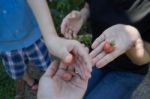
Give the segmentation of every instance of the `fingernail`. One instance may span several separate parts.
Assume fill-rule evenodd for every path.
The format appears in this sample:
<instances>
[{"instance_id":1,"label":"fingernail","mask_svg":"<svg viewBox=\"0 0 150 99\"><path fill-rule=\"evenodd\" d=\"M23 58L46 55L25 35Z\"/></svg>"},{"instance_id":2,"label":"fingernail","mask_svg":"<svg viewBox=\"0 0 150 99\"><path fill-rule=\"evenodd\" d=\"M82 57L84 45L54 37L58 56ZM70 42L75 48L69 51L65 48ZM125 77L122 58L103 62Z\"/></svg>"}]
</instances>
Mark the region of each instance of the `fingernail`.
<instances>
[{"instance_id":1,"label":"fingernail","mask_svg":"<svg viewBox=\"0 0 150 99\"><path fill-rule=\"evenodd\" d=\"M68 55L67 55L64 61L66 64L70 64L72 62L73 58L74 57L70 54Z\"/></svg>"}]
</instances>

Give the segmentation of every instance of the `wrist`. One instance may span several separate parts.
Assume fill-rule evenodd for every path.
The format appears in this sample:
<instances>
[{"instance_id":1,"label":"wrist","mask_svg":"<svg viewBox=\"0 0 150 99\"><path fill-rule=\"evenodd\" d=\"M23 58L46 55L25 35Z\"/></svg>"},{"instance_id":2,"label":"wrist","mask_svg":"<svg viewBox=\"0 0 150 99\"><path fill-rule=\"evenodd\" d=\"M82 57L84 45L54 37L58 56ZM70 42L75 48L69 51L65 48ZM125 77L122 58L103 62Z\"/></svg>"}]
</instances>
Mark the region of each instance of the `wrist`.
<instances>
[{"instance_id":1,"label":"wrist","mask_svg":"<svg viewBox=\"0 0 150 99\"><path fill-rule=\"evenodd\" d=\"M57 36L54 35L52 36L46 37L46 40L44 37L44 40L46 44L50 49L52 47L50 46L54 46L53 45L58 43L58 41L60 38L60 37L56 35Z\"/></svg>"},{"instance_id":2,"label":"wrist","mask_svg":"<svg viewBox=\"0 0 150 99\"><path fill-rule=\"evenodd\" d=\"M143 40L140 38L135 42L134 46L131 47L126 53L126 54L134 64L141 65L145 64L150 62L150 57L148 53L143 44Z\"/></svg>"}]
</instances>

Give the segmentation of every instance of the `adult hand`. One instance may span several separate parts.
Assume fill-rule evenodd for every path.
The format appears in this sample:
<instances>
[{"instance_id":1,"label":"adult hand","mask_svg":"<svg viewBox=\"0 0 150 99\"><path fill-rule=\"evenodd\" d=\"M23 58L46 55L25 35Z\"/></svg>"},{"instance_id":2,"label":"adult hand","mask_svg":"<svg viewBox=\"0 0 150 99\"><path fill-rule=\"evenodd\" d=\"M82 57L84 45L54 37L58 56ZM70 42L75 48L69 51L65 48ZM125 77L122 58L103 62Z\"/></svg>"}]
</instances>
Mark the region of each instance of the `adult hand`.
<instances>
[{"instance_id":1,"label":"adult hand","mask_svg":"<svg viewBox=\"0 0 150 99\"><path fill-rule=\"evenodd\" d=\"M78 73L71 73L75 71L71 70L67 70L66 68L66 65L61 62L55 61L49 67L45 73L41 78L39 84L38 94L37 95L38 99L82 99L83 96L87 88L87 86L88 80L82 80ZM78 61L71 65L73 67L77 67L83 62L81 62L78 60L76 60ZM66 80L62 79L62 74L66 78L70 80Z\"/></svg>"},{"instance_id":2,"label":"adult hand","mask_svg":"<svg viewBox=\"0 0 150 99\"><path fill-rule=\"evenodd\" d=\"M67 63L71 63L71 62L73 59L73 55L80 57L86 65L82 67L83 75L83 76L87 76L87 72L90 71L91 66L90 59L88 54L84 49L79 42L71 40L67 40L59 37L58 36L55 29L49 8L47 4L46 0L28 0L29 5L31 8L36 18L41 31L43 37L48 49L50 53L59 58L64 62Z\"/></svg>"},{"instance_id":3,"label":"adult hand","mask_svg":"<svg viewBox=\"0 0 150 99\"><path fill-rule=\"evenodd\" d=\"M71 39L72 38L76 38L77 34L81 28L82 24L83 26L83 20L85 19L83 19L80 11L73 11L67 15L63 20L61 26L61 33L67 38Z\"/></svg>"},{"instance_id":4,"label":"adult hand","mask_svg":"<svg viewBox=\"0 0 150 99\"><path fill-rule=\"evenodd\" d=\"M62 38L58 37L54 37L52 38L51 38L50 42L46 42L47 46L51 53L52 54L57 57L61 59L65 64L73 64L71 63L75 60L73 59L78 59L82 60L82 61L84 65L83 64L80 68L80 72L79 72L82 76L83 79L88 79L90 77L90 73L92 69L91 68L92 64L91 63L91 58L89 57L88 50L87 52L85 48L82 44L75 40L69 40Z\"/></svg>"},{"instance_id":5,"label":"adult hand","mask_svg":"<svg viewBox=\"0 0 150 99\"><path fill-rule=\"evenodd\" d=\"M127 25L118 24L116 25L115 25L107 29L96 39L92 45L93 50L90 54L90 55L92 58L93 63L96 64L97 67L100 68L104 66L115 59L116 58L127 51L127 50L133 46L138 39L142 39L141 38L137 29L131 26ZM113 47L114 50L111 50L113 51L108 53L105 49L104 46L106 46L105 44L109 42L113 42L114 43L112 47Z\"/></svg>"}]
</instances>

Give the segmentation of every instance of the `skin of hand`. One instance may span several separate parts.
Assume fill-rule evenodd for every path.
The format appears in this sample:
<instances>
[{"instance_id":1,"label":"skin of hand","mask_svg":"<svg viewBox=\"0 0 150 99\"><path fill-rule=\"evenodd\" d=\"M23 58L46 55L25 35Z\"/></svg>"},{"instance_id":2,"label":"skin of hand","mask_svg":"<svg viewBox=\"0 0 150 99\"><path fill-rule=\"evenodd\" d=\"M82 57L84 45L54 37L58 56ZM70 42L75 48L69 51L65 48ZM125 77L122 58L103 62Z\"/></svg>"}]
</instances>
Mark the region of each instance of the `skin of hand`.
<instances>
[{"instance_id":1,"label":"skin of hand","mask_svg":"<svg viewBox=\"0 0 150 99\"><path fill-rule=\"evenodd\" d=\"M61 63L57 61L54 61L49 67L45 73L41 78L39 83L39 87L37 97L37 99L82 99L83 96L87 88L87 86L88 80L83 80L78 74L74 73L74 74L69 70L65 70L66 67L65 64ZM61 75L63 74L64 75L68 75L65 77L69 77L70 80L63 80ZM71 65L75 65L71 67L77 67L77 65L80 65L80 62L75 62L77 63Z\"/></svg>"},{"instance_id":2,"label":"skin of hand","mask_svg":"<svg viewBox=\"0 0 150 99\"><path fill-rule=\"evenodd\" d=\"M135 43L138 39L141 39L141 37L137 29L132 26L128 25L118 24L113 26L112 26L104 31L94 42L92 45L92 47L93 51L90 54L91 58L92 56L92 61L94 65L95 63L97 67L100 68L101 68L112 61L116 58L121 55L127 51L131 48L132 48ZM114 42L114 46L112 46L116 48L115 49L114 51L110 53L106 53L103 49L103 47L105 43L106 42Z\"/></svg>"},{"instance_id":3,"label":"skin of hand","mask_svg":"<svg viewBox=\"0 0 150 99\"><path fill-rule=\"evenodd\" d=\"M61 32L65 37L70 39L75 38L76 38L77 34L81 28L83 24L87 19L89 16L89 7L87 3L86 3L84 7L79 11L73 11L66 16L63 20L61 26Z\"/></svg>"},{"instance_id":4,"label":"skin of hand","mask_svg":"<svg viewBox=\"0 0 150 99\"><path fill-rule=\"evenodd\" d=\"M150 63L150 44L149 43L142 40L143 39L139 39L135 42L134 46L129 49L126 53L126 55L130 58L132 62L138 65L142 65L145 64Z\"/></svg>"},{"instance_id":5,"label":"skin of hand","mask_svg":"<svg viewBox=\"0 0 150 99\"><path fill-rule=\"evenodd\" d=\"M83 79L87 79L91 76L90 74L92 70L92 64L91 59L87 50L87 48L85 48L82 44L75 40L67 40L63 38L59 38L60 37L56 38L52 38L54 39L50 41L52 42L48 42L46 43L51 43L46 45L51 45L50 47L48 46L46 47L49 47L51 54L52 53L58 56L61 55L63 55L59 57L64 57L64 60L65 58L68 62L64 62L67 66L67 64L69 65L73 63L74 63L74 59L79 59L83 62L84 66L83 64L81 68L80 66L80 72L79 72L82 76ZM71 63L68 63L70 62L71 60Z\"/></svg>"},{"instance_id":6,"label":"skin of hand","mask_svg":"<svg viewBox=\"0 0 150 99\"><path fill-rule=\"evenodd\" d=\"M144 46L148 52L150 56L150 43L149 43L145 41L144 42Z\"/></svg>"},{"instance_id":7,"label":"skin of hand","mask_svg":"<svg viewBox=\"0 0 150 99\"><path fill-rule=\"evenodd\" d=\"M71 63L73 59L73 55L77 55L80 56L83 61L87 64L85 68L84 66L82 70L81 70L83 73L83 78L86 78L89 74L90 73L86 71L91 71L90 67L91 64L90 59L88 54L84 49L79 42L73 40L69 40L58 37L58 36L55 29L49 8L47 4L46 0L27 0L29 5L31 8L36 18L42 33L42 35L44 39L46 45L50 53L55 56L62 60L65 63Z\"/></svg>"}]
</instances>

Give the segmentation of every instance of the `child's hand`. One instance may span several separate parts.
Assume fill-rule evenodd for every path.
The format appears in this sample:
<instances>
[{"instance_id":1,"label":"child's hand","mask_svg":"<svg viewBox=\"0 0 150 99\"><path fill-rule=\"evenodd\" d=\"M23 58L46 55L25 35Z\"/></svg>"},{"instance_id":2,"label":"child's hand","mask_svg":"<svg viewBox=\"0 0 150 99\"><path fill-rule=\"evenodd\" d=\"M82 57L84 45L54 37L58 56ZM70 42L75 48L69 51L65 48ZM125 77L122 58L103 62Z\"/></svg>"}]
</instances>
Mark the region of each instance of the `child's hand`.
<instances>
[{"instance_id":1,"label":"child's hand","mask_svg":"<svg viewBox=\"0 0 150 99\"><path fill-rule=\"evenodd\" d=\"M61 26L61 32L65 37L70 39L75 38L76 38L77 34L81 28L83 24L83 20L84 20L81 15L81 12L77 11L73 11L67 15L63 20Z\"/></svg>"},{"instance_id":2,"label":"child's hand","mask_svg":"<svg viewBox=\"0 0 150 99\"><path fill-rule=\"evenodd\" d=\"M83 67L80 67L80 72L79 72L82 76L83 79L85 79L89 78L90 75L89 75L92 69L91 58L90 59L89 54L87 50L82 44L75 40L69 40L58 37L57 37L50 38L50 41L45 42L48 48L50 53L57 57L66 64L71 65L74 59L76 59L76 58L82 61L83 65L80 65Z\"/></svg>"}]
</instances>

